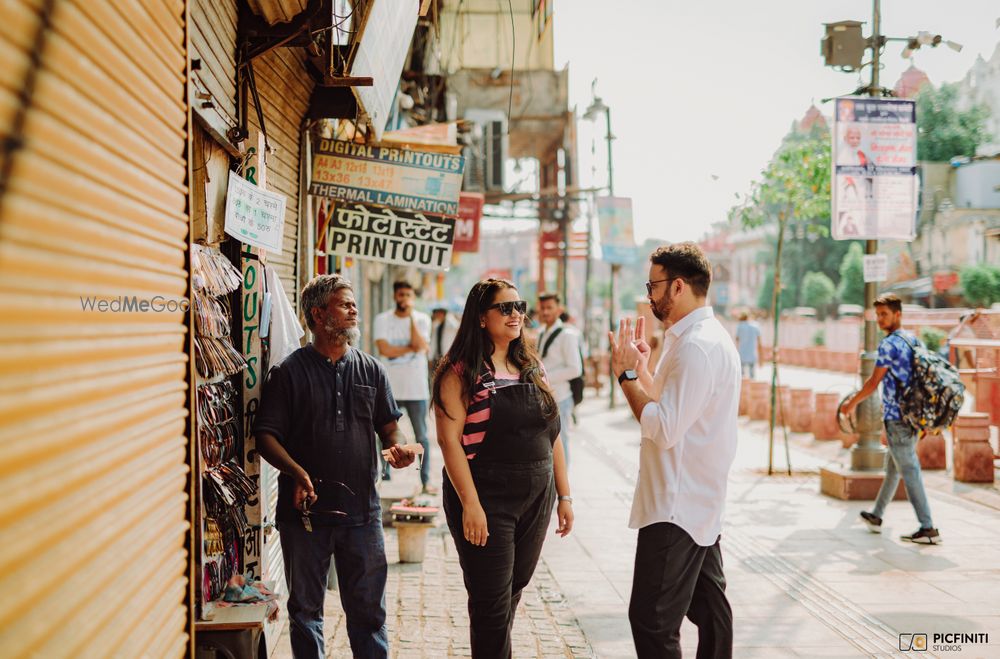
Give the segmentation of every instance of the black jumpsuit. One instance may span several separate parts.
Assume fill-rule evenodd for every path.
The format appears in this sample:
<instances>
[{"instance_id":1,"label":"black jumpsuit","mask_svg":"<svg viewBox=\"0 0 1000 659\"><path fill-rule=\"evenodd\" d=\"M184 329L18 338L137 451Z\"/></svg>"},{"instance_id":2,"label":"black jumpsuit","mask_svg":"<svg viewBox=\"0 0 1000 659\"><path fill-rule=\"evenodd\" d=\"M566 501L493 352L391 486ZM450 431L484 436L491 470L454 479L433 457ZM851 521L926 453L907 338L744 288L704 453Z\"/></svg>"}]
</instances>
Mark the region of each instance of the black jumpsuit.
<instances>
[{"instance_id":1,"label":"black jumpsuit","mask_svg":"<svg viewBox=\"0 0 1000 659\"><path fill-rule=\"evenodd\" d=\"M521 594L534 572L548 527L555 498L552 447L559 433L559 417L555 409L548 420L543 412L540 391L535 384L523 382L494 386L492 375L485 373L482 380L490 391L490 416L485 436L469 466L487 520L488 538L485 547L472 545L464 537L462 504L445 471L443 502L448 524L456 546L469 598L471 649L474 659L508 659L511 655L511 632L515 613Z\"/></svg>"}]
</instances>

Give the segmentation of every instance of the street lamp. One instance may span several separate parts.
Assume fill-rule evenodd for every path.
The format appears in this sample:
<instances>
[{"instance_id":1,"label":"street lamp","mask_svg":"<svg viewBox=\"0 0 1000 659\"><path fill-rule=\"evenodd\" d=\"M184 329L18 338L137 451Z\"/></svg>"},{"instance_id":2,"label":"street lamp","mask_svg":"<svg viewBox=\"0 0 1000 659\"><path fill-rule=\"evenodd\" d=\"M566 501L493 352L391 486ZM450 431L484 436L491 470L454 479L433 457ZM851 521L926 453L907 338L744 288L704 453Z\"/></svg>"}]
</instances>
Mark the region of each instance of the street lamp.
<instances>
[{"instance_id":1,"label":"street lamp","mask_svg":"<svg viewBox=\"0 0 1000 659\"><path fill-rule=\"evenodd\" d=\"M592 101L584 113L584 118L589 121L596 121L600 114L604 113L606 127L608 183L607 188L609 197L614 197L613 176L612 142L615 138L612 133L611 126L610 109L596 93L597 78L592 81ZM609 326L610 331L615 332L616 312L616 282L620 266L612 263L610 283ZM588 253L585 296L586 313L589 319L589 290L591 275L591 230L588 229ZM614 374L611 368L609 358L609 407L614 408L616 404L616 391Z\"/></svg>"}]
</instances>

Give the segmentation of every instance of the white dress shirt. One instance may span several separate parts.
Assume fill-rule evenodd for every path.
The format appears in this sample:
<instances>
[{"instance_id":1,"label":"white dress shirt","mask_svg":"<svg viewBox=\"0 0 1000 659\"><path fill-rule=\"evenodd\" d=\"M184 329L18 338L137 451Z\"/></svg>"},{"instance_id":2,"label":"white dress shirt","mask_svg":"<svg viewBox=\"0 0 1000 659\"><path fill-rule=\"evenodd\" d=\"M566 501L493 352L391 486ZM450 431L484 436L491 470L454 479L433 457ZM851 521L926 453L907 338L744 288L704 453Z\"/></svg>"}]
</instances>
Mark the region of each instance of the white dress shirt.
<instances>
[{"instance_id":1,"label":"white dress shirt","mask_svg":"<svg viewBox=\"0 0 1000 659\"><path fill-rule=\"evenodd\" d=\"M654 375L654 391L649 393L655 399L643 408L640 421L641 431L640 464L629 524L630 528L641 528L658 522L670 522L682 528L700 546L712 546L720 535L729 469L734 459L737 445L737 422L741 369L739 356L732 339L715 317L711 307L705 306L691 312L666 331L664 348Z\"/></svg>"},{"instance_id":2,"label":"white dress shirt","mask_svg":"<svg viewBox=\"0 0 1000 659\"><path fill-rule=\"evenodd\" d=\"M552 388L554 400L558 403L568 398L572 395L569 381L583 375L583 366L580 349L580 335L579 331L557 319L553 325L544 329L539 337L538 350L540 355L544 349L545 345L552 333L558 328L563 328L555 337L543 361L548 382Z\"/></svg>"},{"instance_id":3,"label":"white dress shirt","mask_svg":"<svg viewBox=\"0 0 1000 659\"><path fill-rule=\"evenodd\" d=\"M393 396L398 401L426 400L430 398L428 380L428 356L426 352L410 352L392 359L381 355L382 362L386 367ZM395 347L409 345L411 341L411 319L407 317L397 317L394 310L389 310L377 315L374 322L373 340L384 340ZM430 316L417 310L412 310L413 322L421 336L429 343L431 324Z\"/></svg>"}]
</instances>

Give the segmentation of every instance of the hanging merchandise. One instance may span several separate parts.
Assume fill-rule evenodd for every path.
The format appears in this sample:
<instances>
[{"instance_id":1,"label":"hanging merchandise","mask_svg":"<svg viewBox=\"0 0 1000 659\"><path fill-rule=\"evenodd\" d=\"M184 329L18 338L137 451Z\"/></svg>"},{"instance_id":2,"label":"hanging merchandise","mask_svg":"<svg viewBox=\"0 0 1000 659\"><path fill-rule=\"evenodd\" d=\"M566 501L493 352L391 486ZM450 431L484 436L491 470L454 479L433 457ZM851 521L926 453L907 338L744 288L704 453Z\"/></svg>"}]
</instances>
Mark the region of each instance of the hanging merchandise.
<instances>
[{"instance_id":1,"label":"hanging merchandise","mask_svg":"<svg viewBox=\"0 0 1000 659\"><path fill-rule=\"evenodd\" d=\"M192 269L195 311L195 360L198 374L205 379L232 376L248 367L243 356L233 345L230 335L231 316L227 299L223 297L238 289L242 281L241 272L216 248L194 244L192 248Z\"/></svg>"},{"instance_id":2,"label":"hanging merchandise","mask_svg":"<svg viewBox=\"0 0 1000 659\"><path fill-rule=\"evenodd\" d=\"M300 342L305 333L291 304L275 269L271 267L265 267L265 278L270 297L270 317L269 330L270 362L271 366L277 364L301 346Z\"/></svg>"},{"instance_id":3,"label":"hanging merchandise","mask_svg":"<svg viewBox=\"0 0 1000 659\"><path fill-rule=\"evenodd\" d=\"M226 295L236 290L242 282L242 276L239 270L220 252L216 248L196 244L192 246L192 265L193 285L196 291L215 297Z\"/></svg>"}]
</instances>

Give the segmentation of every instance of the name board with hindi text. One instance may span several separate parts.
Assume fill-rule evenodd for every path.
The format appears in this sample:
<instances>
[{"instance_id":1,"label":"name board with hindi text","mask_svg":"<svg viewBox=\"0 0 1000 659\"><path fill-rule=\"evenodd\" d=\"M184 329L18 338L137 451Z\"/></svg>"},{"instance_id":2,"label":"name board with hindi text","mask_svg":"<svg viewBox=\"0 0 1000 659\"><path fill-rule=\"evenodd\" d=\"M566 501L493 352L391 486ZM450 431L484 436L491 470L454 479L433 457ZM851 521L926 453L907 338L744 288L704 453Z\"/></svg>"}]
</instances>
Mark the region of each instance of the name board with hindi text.
<instances>
[{"instance_id":1,"label":"name board with hindi text","mask_svg":"<svg viewBox=\"0 0 1000 659\"><path fill-rule=\"evenodd\" d=\"M327 230L326 239L329 254L351 257L432 270L448 270L451 264L455 227L454 219L429 216L411 212L369 207L361 204L342 204L334 206Z\"/></svg>"},{"instance_id":2,"label":"name board with hindi text","mask_svg":"<svg viewBox=\"0 0 1000 659\"><path fill-rule=\"evenodd\" d=\"M234 172L230 172L226 199L224 229L225 233L246 244L266 249L271 252L280 253L282 248L286 199L284 195L261 188Z\"/></svg>"},{"instance_id":3,"label":"name board with hindi text","mask_svg":"<svg viewBox=\"0 0 1000 659\"><path fill-rule=\"evenodd\" d=\"M368 205L378 205L422 213L453 216L459 213L459 200L465 164L464 157L457 155L409 150L376 145L368 145L338 140L320 139L314 149L312 180L309 194Z\"/></svg>"}]
</instances>

